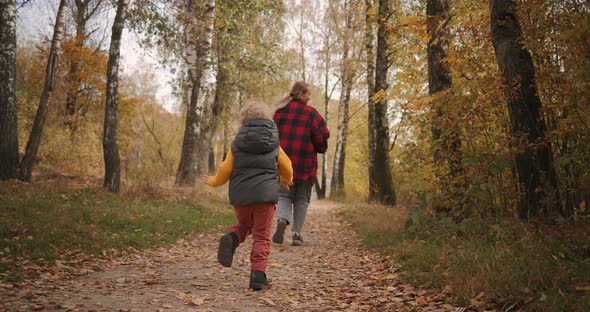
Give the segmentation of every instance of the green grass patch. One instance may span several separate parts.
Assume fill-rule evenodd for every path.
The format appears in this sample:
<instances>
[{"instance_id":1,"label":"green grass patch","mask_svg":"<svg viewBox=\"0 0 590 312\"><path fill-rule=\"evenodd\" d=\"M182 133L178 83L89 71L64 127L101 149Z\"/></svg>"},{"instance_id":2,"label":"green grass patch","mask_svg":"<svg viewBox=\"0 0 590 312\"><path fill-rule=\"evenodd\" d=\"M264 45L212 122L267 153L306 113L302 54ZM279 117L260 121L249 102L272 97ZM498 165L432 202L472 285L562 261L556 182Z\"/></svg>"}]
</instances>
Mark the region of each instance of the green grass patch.
<instances>
[{"instance_id":1,"label":"green grass patch","mask_svg":"<svg viewBox=\"0 0 590 312\"><path fill-rule=\"evenodd\" d=\"M148 196L111 194L99 188L76 188L36 184L25 184L14 182L2 182L0 186L0 264L0 272L17 271L22 263L28 261L39 264L50 263L74 252L94 256L102 256L132 248L139 249L169 244L181 237L229 226L234 220L233 211L224 200L209 194L200 194L198 201L188 201L180 197L176 200L162 200Z\"/></svg>"},{"instance_id":2,"label":"green grass patch","mask_svg":"<svg viewBox=\"0 0 590 312\"><path fill-rule=\"evenodd\" d=\"M554 226L525 225L509 217L492 220L475 218L456 223L449 219L435 219L425 214L409 213L406 209L363 205L345 208L341 214L351 222L364 239L365 244L395 258L400 263L412 282L442 289L448 285L452 291L452 299L458 304L469 305L470 300L482 292L500 308L512 306L528 311L590 311L590 225L586 223Z\"/></svg>"}]
</instances>

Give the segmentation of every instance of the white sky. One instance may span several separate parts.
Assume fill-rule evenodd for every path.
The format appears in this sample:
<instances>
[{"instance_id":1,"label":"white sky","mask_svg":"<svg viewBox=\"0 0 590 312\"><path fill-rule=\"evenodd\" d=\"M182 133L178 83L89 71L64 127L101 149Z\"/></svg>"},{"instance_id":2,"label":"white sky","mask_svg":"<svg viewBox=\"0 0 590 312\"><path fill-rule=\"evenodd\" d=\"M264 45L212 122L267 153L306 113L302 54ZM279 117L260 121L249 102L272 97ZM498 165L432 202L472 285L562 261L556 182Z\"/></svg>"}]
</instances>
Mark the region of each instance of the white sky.
<instances>
[{"instance_id":1,"label":"white sky","mask_svg":"<svg viewBox=\"0 0 590 312\"><path fill-rule=\"evenodd\" d=\"M175 77L167 70L163 69L152 55L156 55L155 51L146 51L145 48L139 46L138 41L134 34L126 30L123 34L121 50L121 69L124 74L128 74L133 73L137 69L153 71L159 85L156 94L158 102L167 110L173 112L179 112L179 100L172 95L172 89L169 82ZM57 1L37 0L22 8L18 11L17 30L17 39L20 45L28 41L38 42L43 38L49 38L52 36L55 17L57 9ZM108 14L108 20L102 19L105 24L100 26L100 31L96 32L101 36L106 31L106 39L102 49L108 49L109 45L110 33L114 16L114 10L111 10Z\"/></svg>"}]
</instances>

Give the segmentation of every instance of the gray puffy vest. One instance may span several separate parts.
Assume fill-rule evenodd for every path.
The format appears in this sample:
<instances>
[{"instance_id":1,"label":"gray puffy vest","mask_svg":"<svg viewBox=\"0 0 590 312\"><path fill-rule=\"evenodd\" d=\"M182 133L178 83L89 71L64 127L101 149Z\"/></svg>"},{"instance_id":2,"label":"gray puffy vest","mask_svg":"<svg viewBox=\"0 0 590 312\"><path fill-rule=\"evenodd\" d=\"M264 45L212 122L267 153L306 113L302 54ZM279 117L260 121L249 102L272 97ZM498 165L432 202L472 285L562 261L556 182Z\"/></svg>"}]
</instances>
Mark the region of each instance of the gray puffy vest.
<instances>
[{"instance_id":1,"label":"gray puffy vest","mask_svg":"<svg viewBox=\"0 0 590 312\"><path fill-rule=\"evenodd\" d=\"M240 128L231 146L234 157L233 168L230 179L229 186L229 194L230 204L241 206L262 203L276 203L278 200L278 192L280 187L277 163L279 152L279 140L278 131L273 120L265 119L250 119Z\"/></svg>"}]
</instances>

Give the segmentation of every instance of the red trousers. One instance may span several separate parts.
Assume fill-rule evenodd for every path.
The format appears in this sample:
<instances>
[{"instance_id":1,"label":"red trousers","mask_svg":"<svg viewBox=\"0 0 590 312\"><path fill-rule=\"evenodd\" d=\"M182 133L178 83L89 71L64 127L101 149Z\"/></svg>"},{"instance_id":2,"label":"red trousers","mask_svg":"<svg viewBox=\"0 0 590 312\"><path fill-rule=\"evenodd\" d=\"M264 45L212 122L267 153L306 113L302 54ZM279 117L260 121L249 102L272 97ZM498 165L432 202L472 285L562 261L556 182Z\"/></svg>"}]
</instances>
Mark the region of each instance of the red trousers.
<instances>
[{"instance_id":1,"label":"red trousers","mask_svg":"<svg viewBox=\"0 0 590 312\"><path fill-rule=\"evenodd\" d=\"M251 265L251 270L266 272L267 264L271 246L271 241L270 237L275 208L275 205L271 203L263 203L244 206L234 206L237 222L238 223L231 227L229 231L233 232L238 236L240 244L252 233L253 242L250 257Z\"/></svg>"}]
</instances>

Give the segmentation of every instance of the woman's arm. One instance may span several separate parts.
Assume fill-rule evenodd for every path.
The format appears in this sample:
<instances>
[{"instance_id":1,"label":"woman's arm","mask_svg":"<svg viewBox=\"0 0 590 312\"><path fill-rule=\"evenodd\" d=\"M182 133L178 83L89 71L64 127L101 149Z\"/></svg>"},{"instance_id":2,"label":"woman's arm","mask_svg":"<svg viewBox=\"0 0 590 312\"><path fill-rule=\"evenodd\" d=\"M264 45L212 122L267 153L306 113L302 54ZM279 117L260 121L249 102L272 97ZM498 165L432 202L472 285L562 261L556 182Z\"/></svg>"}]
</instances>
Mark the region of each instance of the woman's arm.
<instances>
[{"instance_id":1,"label":"woman's arm","mask_svg":"<svg viewBox=\"0 0 590 312\"><path fill-rule=\"evenodd\" d=\"M313 113L311 127L311 140L317 153L324 153L327 149L327 141L330 135L329 130L322 116L318 112L314 110Z\"/></svg>"}]
</instances>

